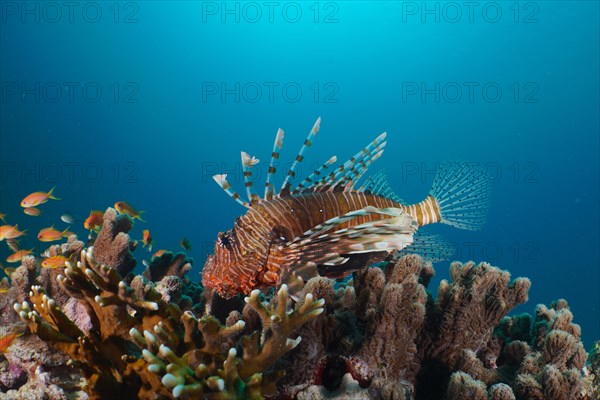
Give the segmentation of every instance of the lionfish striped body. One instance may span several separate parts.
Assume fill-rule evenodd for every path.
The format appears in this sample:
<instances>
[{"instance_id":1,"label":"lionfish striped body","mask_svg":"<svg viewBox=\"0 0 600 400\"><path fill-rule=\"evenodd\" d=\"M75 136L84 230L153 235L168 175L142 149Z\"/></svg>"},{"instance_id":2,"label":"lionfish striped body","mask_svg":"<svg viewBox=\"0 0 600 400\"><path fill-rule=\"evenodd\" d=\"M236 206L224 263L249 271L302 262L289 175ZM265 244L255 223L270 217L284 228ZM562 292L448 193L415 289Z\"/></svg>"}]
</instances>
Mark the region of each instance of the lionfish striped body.
<instances>
[{"instance_id":1,"label":"lionfish striped body","mask_svg":"<svg viewBox=\"0 0 600 400\"><path fill-rule=\"evenodd\" d=\"M272 180L282 144L283 131L277 131L263 200L253 191L252 168L259 161L242 151L242 162L247 193L249 202L241 200L240 195L232 191L225 175L215 175L215 179L230 196L249 209L247 213L237 219L232 230L219 234L213 255L209 256L203 270L203 285L216 289L222 297L230 297L238 293L248 293L254 289L278 285L292 279L316 273L330 277L342 277L368 264L386 259L392 254L414 252L437 259L444 253L443 243L435 237L420 235L416 231L423 226L440 222L467 229L477 229L483 223L484 213L489 197L488 179L481 173L473 174L473 168L463 164L447 164L440 169L430 194L420 203L407 205L393 193L382 173L371 177L358 189L356 183L376 159L380 157L385 146L385 132L338 168L331 168L336 158L331 158L293 190L289 181L295 177L296 166L303 161L305 150L310 147L320 125L318 118L290 169L279 193L275 196Z\"/></svg>"}]
</instances>

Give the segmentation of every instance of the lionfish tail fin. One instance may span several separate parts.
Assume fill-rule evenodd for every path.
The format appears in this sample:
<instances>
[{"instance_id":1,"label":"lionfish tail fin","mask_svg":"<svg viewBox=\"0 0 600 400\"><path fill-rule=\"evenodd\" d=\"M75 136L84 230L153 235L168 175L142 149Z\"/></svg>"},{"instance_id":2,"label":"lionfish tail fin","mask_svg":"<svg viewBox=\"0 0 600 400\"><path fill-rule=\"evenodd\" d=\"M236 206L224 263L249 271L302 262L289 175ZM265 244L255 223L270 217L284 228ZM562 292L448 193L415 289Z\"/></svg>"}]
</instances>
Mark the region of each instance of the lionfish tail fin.
<instances>
[{"instance_id":1,"label":"lionfish tail fin","mask_svg":"<svg viewBox=\"0 0 600 400\"><path fill-rule=\"evenodd\" d=\"M451 162L445 162L440 167L435 178L430 194L437 202L441 218L439 222L462 229L471 230L479 230L486 222L491 192L491 182L489 177L482 168L469 163Z\"/></svg>"}]
</instances>

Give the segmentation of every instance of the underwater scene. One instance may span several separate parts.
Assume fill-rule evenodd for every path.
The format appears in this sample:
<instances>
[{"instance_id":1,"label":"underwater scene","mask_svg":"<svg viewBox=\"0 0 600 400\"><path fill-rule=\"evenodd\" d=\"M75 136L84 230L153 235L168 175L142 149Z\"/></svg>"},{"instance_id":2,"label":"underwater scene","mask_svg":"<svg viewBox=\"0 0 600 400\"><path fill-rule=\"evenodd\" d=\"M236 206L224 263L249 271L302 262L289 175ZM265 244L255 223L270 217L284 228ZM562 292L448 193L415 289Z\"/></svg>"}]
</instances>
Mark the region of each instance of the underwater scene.
<instances>
[{"instance_id":1,"label":"underwater scene","mask_svg":"<svg viewBox=\"0 0 600 400\"><path fill-rule=\"evenodd\" d=\"M0 400L171 399L600 400L600 27L599 1L15 1L0 1Z\"/></svg>"}]
</instances>

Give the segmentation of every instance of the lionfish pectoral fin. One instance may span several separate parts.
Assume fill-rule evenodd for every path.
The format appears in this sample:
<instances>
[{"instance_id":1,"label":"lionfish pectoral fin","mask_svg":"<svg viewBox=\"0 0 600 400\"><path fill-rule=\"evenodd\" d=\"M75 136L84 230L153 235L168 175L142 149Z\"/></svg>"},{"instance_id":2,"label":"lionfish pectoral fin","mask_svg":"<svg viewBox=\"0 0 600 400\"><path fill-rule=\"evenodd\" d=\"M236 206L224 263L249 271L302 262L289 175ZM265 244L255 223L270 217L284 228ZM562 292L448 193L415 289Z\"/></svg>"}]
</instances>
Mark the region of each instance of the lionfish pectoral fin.
<instances>
[{"instance_id":1,"label":"lionfish pectoral fin","mask_svg":"<svg viewBox=\"0 0 600 400\"><path fill-rule=\"evenodd\" d=\"M349 274L360 269L367 267L372 264L386 258L388 252L370 252L372 253L367 253L348 255L345 257L341 257L345 260L343 263L335 264L326 263L318 267L318 271L320 275L333 279L343 278Z\"/></svg>"},{"instance_id":2,"label":"lionfish pectoral fin","mask_svg":"<svg viewBox=\"0 0 600 400\"><path fill-rule=\"evenodd\" d=\"M418 224L410 215L401 213L391 218L374 221L315 236L311 235L300 238L285 247L285 257L288 265L292 268L308 263L313 263L320 267L325 265L329 269L334 269L347 263L349 256L356 254L399 251L412 243ZM393 213L388 209L376 209L383 213Z\"/></svg>"},{"instance_id":3,"label":"lionfish pectoral fin","mask_svg":"<svg viewBox=\"0 0 600 400\"><path fill-rule=\"evenodd\" d=\"M293 246L306 240L333 229L334 227L358 217L373 214L378 214L392 217L396 217L402 214L402 210L397 208L378 208L371 206L367 206L367 207L349 212L339 216L330 219L318 225L298 236L285 245L294 247Z\"/></svg>"},{"instance_id":4,"label":"lionfish pectoral fin","mask_svg":"<svg viewBox=\"0 0 600 400\"><path fill-rule=\"evenodd\" d=\"M421 232L423 228L422 228L413 236L413 243L400 251L394 254L394 258L396 259L409 254L416 254L422 257L426 261L433 262L448 261L455 254L455 247L447 239L440 235L432 235Z\"/></svg>"}]
</instances>

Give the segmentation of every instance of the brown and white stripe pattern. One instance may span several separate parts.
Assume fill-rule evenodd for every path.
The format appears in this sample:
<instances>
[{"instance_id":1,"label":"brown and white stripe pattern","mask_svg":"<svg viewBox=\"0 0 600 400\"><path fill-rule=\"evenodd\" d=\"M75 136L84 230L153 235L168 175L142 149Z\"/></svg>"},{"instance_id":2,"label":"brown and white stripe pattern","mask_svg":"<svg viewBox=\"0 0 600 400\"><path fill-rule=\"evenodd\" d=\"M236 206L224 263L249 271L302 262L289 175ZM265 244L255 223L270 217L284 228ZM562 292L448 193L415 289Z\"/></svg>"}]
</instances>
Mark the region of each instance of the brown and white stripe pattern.
<instances>
[{"instance_id":1,"label":"brown and white stripe pattern","mask_svg":"<svg viewBox=\"0 0 600 400\"><path fill-rule=\"evenodd\" d=\"M274 190L273 179L275 175L277 167L276 164L280 156L280 152L283 144L284 132L282 129L278 129L273 146L268 172L266 180L264 199L269 200L273 198L274 194Z\"/></svg>"},{"instance_id":2,"label":"brown and white stripe pattern","mask_svg":"<svg viewBox=\"0 0 600 400\"><path fill-rule=\"evenodd\" d=\"M419 226L422 226L439 222L441 221L441 214L440 207L436 199L432 195L428 195L427 198L419 203L411 205L401 205L400 207L407 213L417 220Z\"/></svg>"},{"instance_id":3,"label":"brown and white stripe pattern","mask_svg":"<svg viewBox=\"0 0 600 400\"><path fill-rule=\"evenodd\" d=\"M245 185L247 195L250 205L254 205L260 202L260 198L255 192L253 188L253 178L252 167L260 161L254 157L252 157L246 152L242 151L241 154L242 166Z\"/></svg>"},{"instance_id":4,"label":"brown and white stripe pattern","mask_svg":"<svg viewBox=\"0 0 600 400\"><path fill-rule=\"evenodd\" d=\"M237 202L245 207L249 207L249 203L241 199L239 193L235 192L231 189L231 184L226 180L227 174L217 174L213 176L213 178L225 192Z\"/></svg>"},{"instance_id":5,"label":"brown and white stripe pattern","mask_svg":"<svg viewBox=\"0 0 600 400\"><path fill-rule=\"evenodd\" d=\"M321 119L322 118L318 117L315 123L310 131L292 165L289 170L283 183L280 192L280 196L284 196L290 193L291 184L291 180L295 178L297 166L304 160L304 153L308 148L312 146L313 140L320 128Z\"/></svg>"},{"instance_id":6,"label":"brown and white stripe pattern","mask_svg":"<svg viewBox=\"0 0 600 400\"><path fill-rule=\"evenodd\" d=\"M391 216L397 216L391 209L402 210L418 221L419 226L440 221L439 207L436 200L431 196L417 204L405 206L391 199L373 194L354 191L348 192L341 192L328 192L306 193L290 196L278 197L263 201L249 208L248 212L236 220L234 229L227 234L227 246L222 246L220 238L215 246L215 255L210 258L203 272L203 281L219 290L222 295L230 296L240 292L247 293L257 287L272 286L282 270L286 268L290 260L285 257L285 251L295 239L306 236L307 240L314 239L335 229L337 231L353 228L371 222L389 220ZM374 252L378 247L372 246Z\"/></svg>"}]
</instances>

